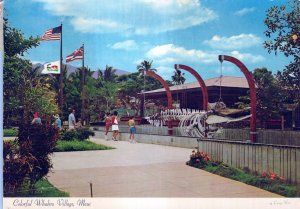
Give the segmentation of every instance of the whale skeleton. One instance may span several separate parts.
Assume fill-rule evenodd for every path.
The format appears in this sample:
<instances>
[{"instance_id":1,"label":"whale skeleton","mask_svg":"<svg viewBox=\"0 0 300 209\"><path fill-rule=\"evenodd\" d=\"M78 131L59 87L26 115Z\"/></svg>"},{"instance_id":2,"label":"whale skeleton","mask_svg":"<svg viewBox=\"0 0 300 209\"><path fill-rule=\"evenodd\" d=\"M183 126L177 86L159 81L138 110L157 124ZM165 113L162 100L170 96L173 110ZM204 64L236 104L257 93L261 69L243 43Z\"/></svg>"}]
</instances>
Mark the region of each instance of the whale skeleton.
<instances>
[{"instance_id":1,"label":"whale skeleton","mask_svg":"<svg viewBox=\"0 0 300 209\"><path fill-rule=\"evenodd\" d=\"M169 109L159 112L161 113L150 117L146 117L146 118L150 124L157 127L166 125L168 121L179 120L178 130L181 135L184 136L198 137L201 138L210 137L219 130L222 126L221 124L240 121L252 117L249 115L237 118L234 118L226 116L221 116L217 115L214 109L207 111L192 109ZM224 106L221 106L221 109L225 109Z\"/></svg>"}]
</instances>

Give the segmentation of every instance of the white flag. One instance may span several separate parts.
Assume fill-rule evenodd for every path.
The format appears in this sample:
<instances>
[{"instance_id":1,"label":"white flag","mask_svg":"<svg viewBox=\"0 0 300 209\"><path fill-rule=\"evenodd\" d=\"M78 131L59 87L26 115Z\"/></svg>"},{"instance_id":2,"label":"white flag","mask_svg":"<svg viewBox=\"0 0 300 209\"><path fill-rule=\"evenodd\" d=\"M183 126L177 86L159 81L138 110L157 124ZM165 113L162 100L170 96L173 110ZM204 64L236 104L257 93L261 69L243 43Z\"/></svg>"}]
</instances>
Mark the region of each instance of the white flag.
<instances>
[{"instance_id":1,"label":"white flag","mask_svg":"<svg viewBox=\"0 0 300 209\"><path fill-rule=\"evenodd\" d=\"M60 61L56 61L52 62L48 62L44 64L44 67L41 73L44 74L60 74Z\"/></svg>"}]
</instances>

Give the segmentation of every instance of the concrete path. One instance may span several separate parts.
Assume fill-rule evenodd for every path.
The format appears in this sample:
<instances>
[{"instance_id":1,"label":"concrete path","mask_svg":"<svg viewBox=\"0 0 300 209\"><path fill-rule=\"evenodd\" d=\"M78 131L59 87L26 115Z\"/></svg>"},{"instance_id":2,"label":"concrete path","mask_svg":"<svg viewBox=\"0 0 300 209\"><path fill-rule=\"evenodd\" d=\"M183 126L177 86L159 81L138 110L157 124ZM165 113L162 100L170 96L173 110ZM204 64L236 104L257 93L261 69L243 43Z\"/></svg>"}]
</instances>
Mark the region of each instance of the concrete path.
<instances>
[{"instance_id":1,"label":"concrete path","mask_svg":"<svg viewBox=\"0 0 300 209\"><path fill-rule=\"evenodd\" d=\"M255 187L215 175L202 170L190 167L185 164L192 150L190 149L138 143L132 144L126 141L108 141L98 138L92 138L91 140L97 143L108 145L117 148L112 150L56 153L52 157L53 165L53 172L49 176L49 181L60 189L70 193L71 197L90 197L91 193L90 188L90 183L92 183L93 193L93 197L280 197L280 196Z\"/></svg>"}]
</instances>

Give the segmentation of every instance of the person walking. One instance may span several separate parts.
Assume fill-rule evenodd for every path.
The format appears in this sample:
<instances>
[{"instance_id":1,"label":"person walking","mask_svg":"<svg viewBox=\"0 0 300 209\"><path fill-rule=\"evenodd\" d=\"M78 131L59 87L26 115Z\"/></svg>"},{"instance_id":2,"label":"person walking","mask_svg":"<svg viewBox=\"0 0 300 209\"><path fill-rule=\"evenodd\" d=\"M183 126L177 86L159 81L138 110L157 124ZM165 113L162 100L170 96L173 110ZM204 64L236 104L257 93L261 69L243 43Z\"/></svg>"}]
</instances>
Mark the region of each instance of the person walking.
<instances>
[{"instance_id":1,"label":"person walking","mask_svg":"<svg viewBox=\"0 0 300 209\"><path fill-rule=\"evenodd\" d=\"M74 130L76 126L75 111L75 109L72 109L68 117L69 129L70 130Z\"/></svg>"},{"instance_id":2,"label":"person walking","mask_svg":"<svg viewBox=\"0 0 300 209\"><path fill-rule=\"evenodd\" d=\"M134 134L136 133L135 123L134 118L135 117L131 116L129 121L128 122L130 135L129 138L130 143L136 143Z\"/></svg>"},{"instance_id":3,"label":"person walking","mask_svg":"<svg viewBox=\"0 0 300 209\"><path fill-rule=\"evenodd\" d=\"M59 114L58 114L54 116L56 120L55 120L54 124L60 131L62 129L62 125L61 120Z\"/></svg>"},{"instance_id":4,"label":"person walking","mask_svg":"<svg viewBox=\"0 0 300 209\"><path fill-rule=\"evenodd\" d=\"M113 130L112 140L117 141L118 141L117 138L118 134L119 134L118 119L118 112L116 111L115 110L111 119L112 121L112 132Z\"/></svg>"},{"instance_id":5,"label":"person walking","mask_svg":"<svg viewBox=\"0 0 300 209\"><path fill-rule=\"evenodd\" d=\"M105 116L105 139L108 140L108 136L107 135L111 126L112 126L112 120L110 116L110 114L108 111Z\"/></svg>"},{"instance_id":6,"label":"person walking","mask_svg":"<svg viewBox=\"0 0 300 209\"><path fill-rule=\"evenodd\" d=\"M35 124L39 125L43 124L41 122L41 118L39 117L38 112L35 112L33 115L34 118L33 119L31 123L31 124Z\"/></svg>"}]
</instances>

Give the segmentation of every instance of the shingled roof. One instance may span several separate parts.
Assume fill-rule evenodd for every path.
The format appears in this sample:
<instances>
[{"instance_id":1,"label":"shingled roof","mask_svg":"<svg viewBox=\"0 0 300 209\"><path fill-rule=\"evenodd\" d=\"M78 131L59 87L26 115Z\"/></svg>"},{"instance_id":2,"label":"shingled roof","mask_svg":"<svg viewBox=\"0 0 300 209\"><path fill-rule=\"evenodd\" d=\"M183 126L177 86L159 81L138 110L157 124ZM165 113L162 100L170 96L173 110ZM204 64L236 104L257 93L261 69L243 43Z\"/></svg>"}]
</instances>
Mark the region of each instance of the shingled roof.
<instances>
[{"instance_id":1,"label":"shingled roof","mask_svg":"<svg viewBox=\"0 0 300 209\"><path fill-rule=\"evenodd\" d=\"M249 87L247 81L248 80L244 77L224 76L223 76L221 80L221 86L224 87L240 88L244 88L248 89ZM187 83L180 85L171 86L170 89L171 91L175 91L197 88L201 87L197 81L195 82ZM219 87L220 85L220 77L214 77L216 78L212 78L204 80L205 83L207 87L211 87L215 86ZM145 92L147 94L163 92L166 90L163 88Z\"/></svg>"}]
</instances>

